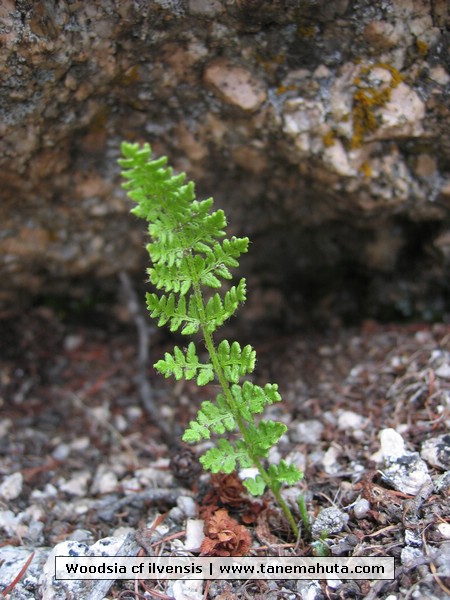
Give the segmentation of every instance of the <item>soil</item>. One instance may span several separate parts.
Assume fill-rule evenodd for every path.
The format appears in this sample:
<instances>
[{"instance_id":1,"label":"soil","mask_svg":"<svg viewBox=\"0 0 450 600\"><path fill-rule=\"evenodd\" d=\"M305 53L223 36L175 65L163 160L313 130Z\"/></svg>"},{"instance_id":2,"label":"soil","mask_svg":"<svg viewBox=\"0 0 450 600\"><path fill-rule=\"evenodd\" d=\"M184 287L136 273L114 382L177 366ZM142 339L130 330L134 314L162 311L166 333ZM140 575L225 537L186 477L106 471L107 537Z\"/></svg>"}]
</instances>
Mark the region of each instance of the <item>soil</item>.
<instances>
[{"instance_id":1,"label":"soil","mask_svg":"<svg viewBox=\"0 0 450 600\"><path fill-rule=\"evenodd\" d=\"M450 326L443 324L381 324L367 321L355 328L332 327L328 332L300 331L288 335L264 337L255 343L258 359L255 383L278 382L284 401L269 411L288 425L288 432L270 458L288 457L304 469L304 479L294 491L303 493L311 524L324 508L336 507L346 518L336 532L310 539L304 524L299 541L295 540L268 493L259 503L242 497L236 480L199 475L195 456L178 444L180 432L194 416L201 400L213 396L213 386L198 389L194 383L166 381L149 366L144 385L138 351L140 333L131 314L101 314L95 323L72 320L57 309L38 307L16 320L1 322L0 475L4 481L15 472L23 476L0 497L0 512L3 516L2 547L51 547L69 538L91 542L125 531L134 531L144 554L150 542L154 553L169 554L184 538L188 515L184 514L178 497L192 498L197 517L222 509L250 534L252 556L288 555L313 556L320 552L335 556L395 556L395 580L321 580L307 590L304 583L293 580L222 581L204 582L199 597L226 600L237 598L362 598L373 599L448 598L450 594L449 505L449 453L443 454L435 465L425 460L429 483L413 494L400 491L384 472L385 464L379 457L381 431L395 428L406 444L405 452L420 453L424 442L448 434L450 419ZM106 598L174 597L168 582L143 581L137 585L113 581ZM174 344L159 331L150 329L150 365ZM162 522L166 528L157 538L151 536ZM19 580L9 589L10 598L19 587ZM291 490L286 492L287 500L294 498ZM5 515L13 518L8 526Z\"/></svg>"}]
</instances>

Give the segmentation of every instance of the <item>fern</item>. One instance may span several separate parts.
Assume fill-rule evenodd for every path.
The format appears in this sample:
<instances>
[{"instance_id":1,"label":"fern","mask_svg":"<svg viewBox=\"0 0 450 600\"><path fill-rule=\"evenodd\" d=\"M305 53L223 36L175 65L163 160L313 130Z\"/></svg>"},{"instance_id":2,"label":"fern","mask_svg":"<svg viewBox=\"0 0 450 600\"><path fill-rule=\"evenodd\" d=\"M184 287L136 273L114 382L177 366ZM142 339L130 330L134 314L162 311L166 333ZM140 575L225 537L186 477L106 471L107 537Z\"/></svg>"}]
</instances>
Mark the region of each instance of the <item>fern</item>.
<instances>
[{"instance_id":1,"label":"fern","mask_svg":"<svg viewBox=\"0 0 450 600\"><path fill-rule=\"evenodd\" d=\"M193 182L186 183L184 174L174 175L165 157L151 161L151 147L123 142L120 163L129 197L137 203L131 212L147 221L151 240L147 247L152 263L148 271L150 281L159 293L147 293L147 306L151 316L157 320L159 326L167 325L172 332L180 331L183 336L201 333L208 355L208 362L201 362L194 342L190 342L186 349L174 348L173 354L167 353L154 367L167 378L194 380L201 386L215 380L219 385L220 391L214 401L203 402L195 420L191 421L183 437L184 442L194 443L211 438L211 434L221 436L216 445L199 458L204 467L214 473L230 473L237 468L257 467L259 475L244 480L244 484L252 495L262 495L267 487L271 490L297 536L298 528L290 510L279 492L283 484L295 484L303 475L297 468L284 462L265 468L263 464L270 450L287 429L284 424L269 420L256 420L266 406L281 400L276 383L261 387L242 379L255 370L256 352L251 346L225 340L216 345L212 334L247 300L245 278L226 291L221 290L223 281L232 279L231 269L239 266L239 257L248 251L249 238L226 237L227 218L222 210L213 211L213 199L197 201Z\"/></svg>"}]
</instances>

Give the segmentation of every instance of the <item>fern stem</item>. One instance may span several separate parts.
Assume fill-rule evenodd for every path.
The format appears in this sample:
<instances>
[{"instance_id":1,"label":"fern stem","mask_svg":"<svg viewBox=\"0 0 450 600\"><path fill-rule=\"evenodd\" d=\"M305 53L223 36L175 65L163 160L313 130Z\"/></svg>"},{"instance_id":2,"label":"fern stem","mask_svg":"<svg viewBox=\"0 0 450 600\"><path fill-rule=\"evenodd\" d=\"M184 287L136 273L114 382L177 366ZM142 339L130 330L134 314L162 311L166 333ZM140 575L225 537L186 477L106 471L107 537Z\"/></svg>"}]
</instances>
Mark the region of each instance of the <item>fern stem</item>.
<instances>
[{"instance_id":1,"label":"fern stem","mask_svg":"<svg viewBox=\"0 0 450 600\"><path fill-rule=\"evenodd\" d=\"M254 465L258 470L264 482L272 492L288 521L296 538L299 536L299 530L296 522L287 504L281 496L279 489L275 489L272 480L258 458L254 456L251 450L251 442L248 438L247 430L237 405L231 391L229 383L225 376L218 357L217 352L212 334L207 330L205 308L201 289L199 283L193 283L193 291L197 306L204 342L219 383L223 391L231 411L236 420L240 432L244 440L248 452L252 460ZM191 269L195 269L194 264Z\"/></svg>"}]
</instances>

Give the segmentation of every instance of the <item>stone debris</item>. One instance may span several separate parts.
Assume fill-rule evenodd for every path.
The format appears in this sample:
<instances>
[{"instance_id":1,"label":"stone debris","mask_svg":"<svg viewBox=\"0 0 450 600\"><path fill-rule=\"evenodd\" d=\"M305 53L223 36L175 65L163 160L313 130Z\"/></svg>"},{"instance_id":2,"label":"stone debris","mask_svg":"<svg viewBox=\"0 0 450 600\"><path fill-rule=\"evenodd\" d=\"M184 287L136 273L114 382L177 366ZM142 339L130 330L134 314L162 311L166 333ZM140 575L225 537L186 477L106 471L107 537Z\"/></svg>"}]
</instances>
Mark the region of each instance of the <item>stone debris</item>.
<instances>
[{"instance_id":1,"label":"stone debris","mask_svg":"<svg viewBox=\"0 0 450 600\"><path fill-rule=\"evenodd\" d=\"M361 519L365 517L369 511L370 509L370 504L368 500L364 498L361 498L357 500L353 506L353 510L354 514L357 519Z\"/></svg>"},{"instance_id":2,"label":"stone debris","mask_svg":"<svg viewBox=\"0 0 450 600\"><path fill-rule=\"evenodd\" d=\"M266 93L263 85L253 77L251 73L242 67L233 65L230 61L223 59L218 59L207 66L204 77L206 83L211 85L214 89L226 102L239 108L245 111L254 112L262 105L266 98Z\"/></svg>"},{"instance_id":3,"label":"stone debris","mask_svg":"<svg viewBox=\"0 0 450 600\"><path fill-rule=\"evenodd\" d=\"M55 556L70 556L74 557L93 556L135 556L139 548L132 534L121 537L110 537L101 539L89 546L77 541L66 541L58 544L51 550L43 567L39 581L42 600L66 600L67 596L83 600L103 600L114 580L55 580Z\"/></svg>"},{"instance_id":4,"label":"stone debris","mask_svg":"<svg viewBox=\"0 0 450 600\"><path fill-rule=\"evenodd\" d=\"M22 491L23 481L23 476L19 471L10 475L4 477L0 485L0 497L6 500L11 500L15 499L20 495Z\"/></svg>"},{"instance_id":5,"label":"stone debris","mask_svg":"<svg viewBox=\"0 0 450 600\"><path fill-rule=\"evenodd\" d=\"M450 434L446 434L427 440L422 443L421 452L421 457L432 466L442 469L449 470L450 468Z\"/></svg>"},{"instance_id":6,"label":"stone debris","mask_svg":"<svg viewBox=\"0 0 450 600\"><path fill-rule=\"evenodd\" d=\"M331 508L326 508L320 511L312 526L312 534L317 538L321 537L324 533L326 535L341 532L349 520L349 516L338 508L330 507Z\"/></svg>"},{"instance_id":7,"label":"stone debris","mask_svg":"<svg viewBox=\"0 0 450 600\"><path fill-rule=\"evenodd\" d=\"M193 552L198 552L205 536L204 533L204 521L201 519L188 519L186 523L186 537L184 543L184 547L186 551Z\"/></svg>"},{"instance_id":8,"label":"stone debris","mask_svg":"<svg viewBox=\"0 0 450 600\"><path fill-rule=\"evenodd\" d=\"M380 432L381 448L380 452L372 458L379 460L381 458L384 464L381 470L382 480L398 491L415 496L422 489L430 486L432 482L426 463L422 460L417 452L410 452L405 450L405 445L402 436L392 429L385 429Z\"/></svg>"},{"instance_id":9,"label":"stone debris","mask_svg":"<svg viewBox=\"0 0 450 600\"><path fill-rule=\"evenodd\" d=\"M175 600L202 600L203 596L203 580L176 580L172 583L171 581L169 584L169 591Z\"/></svg>"}]
</instances>

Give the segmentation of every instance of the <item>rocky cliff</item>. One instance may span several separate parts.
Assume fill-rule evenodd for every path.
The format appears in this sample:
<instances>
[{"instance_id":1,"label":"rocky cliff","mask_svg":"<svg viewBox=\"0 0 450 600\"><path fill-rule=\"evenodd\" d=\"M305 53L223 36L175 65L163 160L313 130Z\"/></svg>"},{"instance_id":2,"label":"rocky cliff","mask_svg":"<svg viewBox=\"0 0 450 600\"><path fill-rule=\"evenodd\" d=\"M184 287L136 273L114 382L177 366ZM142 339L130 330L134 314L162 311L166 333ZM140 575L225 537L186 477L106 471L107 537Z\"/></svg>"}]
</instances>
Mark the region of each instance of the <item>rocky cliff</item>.
<instances>
[{"instance_id":1,"label":"rocky cliff","mask_svg":"<svg viewBox=\"0 0 450 600\"><path fill-rule=\"evenodd\" d=\"M150 142L156 154L168 154L170 162L196 180L199 196L215 196L216 204L226 209L233 232L247 234L254 242L244 268L256 290L252 312L286 313L285 297L293 320L329 311L342 316L403 316L440 317L448 310L450 249L449 211L450 205L450 18L447 0L333 0L168 0L18 1L3 0L0 9L1 140L0 145L0 299L7 310L51 294L84 295L87 289L114 286L119 270L130 271L142 279L145 262L143 225L129 215L129 204L121 189L117 161L121 139Z\"/></svg>"}]
</instances>

